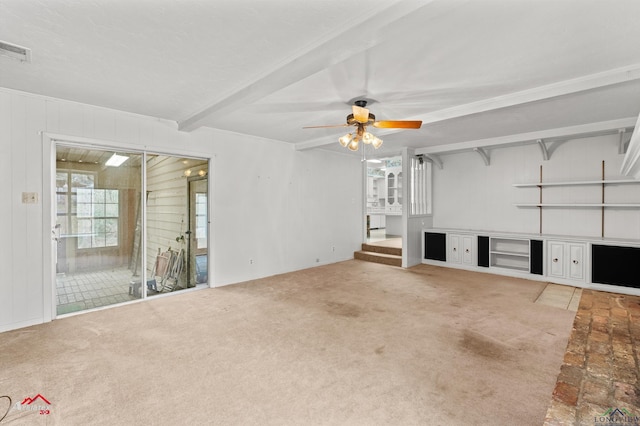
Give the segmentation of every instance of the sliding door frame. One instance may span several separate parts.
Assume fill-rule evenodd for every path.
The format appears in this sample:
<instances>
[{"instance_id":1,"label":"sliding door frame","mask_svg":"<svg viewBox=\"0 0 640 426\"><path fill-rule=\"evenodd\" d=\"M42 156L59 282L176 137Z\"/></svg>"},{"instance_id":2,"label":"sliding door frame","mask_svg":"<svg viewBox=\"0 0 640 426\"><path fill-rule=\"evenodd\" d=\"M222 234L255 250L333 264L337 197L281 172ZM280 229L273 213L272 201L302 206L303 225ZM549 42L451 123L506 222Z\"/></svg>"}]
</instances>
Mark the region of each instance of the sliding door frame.
<instances>
[{"instance_id":1,"label":"sliding door frame","mask_svg":"<svg viewBox=\"0 0 640 426\"><path fill-rule=\"evenodd\" d=\"M141 179L142 231L141 236L143 265L141 275L142 283L146 283L146 273L147 225L145 196L147 189L146 160L148 154L174 156L208 160L208 197L207 204L208 212L213 212L213 183L214 179L212 175L214 155L210 153L187 151L175 151L151 148L137 144L125 143L46 132L41 132L43 155L43 183L42 197L43 209L42 220L43 274L42 278L43 288L43 322L49 322L57 318L55 294L56 288L56 257L57 243L55 231L56 195L56 148L57 144L87 149L112 150L120 150L142 155ZM213 274L214 247L210 244L214 241L211 214L208 214L208 287L214 287ZM136 303L147 300L146 286L142 285L142 298L123 304ZM87 312L103 308L96 308L79 312ZM199 289L195 287L186 291Z\"/></svg>"}]
</instances>

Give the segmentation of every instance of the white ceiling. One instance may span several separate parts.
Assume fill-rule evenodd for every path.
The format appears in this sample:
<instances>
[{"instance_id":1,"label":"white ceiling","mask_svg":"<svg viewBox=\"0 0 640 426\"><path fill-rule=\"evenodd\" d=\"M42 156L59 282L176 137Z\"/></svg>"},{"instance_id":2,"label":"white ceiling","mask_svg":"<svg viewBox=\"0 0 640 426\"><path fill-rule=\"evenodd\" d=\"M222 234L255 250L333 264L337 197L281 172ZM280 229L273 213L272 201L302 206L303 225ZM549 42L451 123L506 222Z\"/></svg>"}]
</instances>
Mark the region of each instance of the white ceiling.
<instances>
[{"instance_id":1,"label":"white ceiling","mask_svg":"<svg viewBox=\"0 0 640 426\"><path fill-rule=\"evenodd\" d=\"M633 126L640 111L640 0L398 0L127 0L0 0L0 40L32 49L32 63L23 63L0 55L0 86L172 120L185 132L206 126L288 142L300 149L328 149L345 151L336 140L346 129L301 129L305 126L344 123L354 98L370 99L369 107L379 120L423 120L422 129L394 132L374 130L385 142L379 153L398 152L404 145L432 153L496 141L534 138L548 134L581 133L586 129L607 130Z\"/></svg>"}]
</instances>

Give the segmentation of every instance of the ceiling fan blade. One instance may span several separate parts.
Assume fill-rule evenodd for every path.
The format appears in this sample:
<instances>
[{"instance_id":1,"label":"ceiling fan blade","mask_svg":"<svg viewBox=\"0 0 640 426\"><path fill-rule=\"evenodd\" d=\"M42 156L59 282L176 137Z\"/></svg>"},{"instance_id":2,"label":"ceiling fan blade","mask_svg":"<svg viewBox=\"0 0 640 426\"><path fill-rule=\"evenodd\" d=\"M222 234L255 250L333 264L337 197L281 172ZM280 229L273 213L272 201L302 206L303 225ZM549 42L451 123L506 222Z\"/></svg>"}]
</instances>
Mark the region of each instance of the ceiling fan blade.
<instances>
[{"instance_id":1,"label":"ceiling fan blade","mask_svg":"<svg viewBox=\"0 0 640 426\"><path fill-rule=\"evenodd\" d=\"M348 127L352 125L346 123L345 124L335 125L329 125L311 126L307 126L303 127L303 129L318 128L331 128L344 127Z\"/></svg>"},{"instance_id":2,"label":"ceiling fan blade","mask_svg":"<svg viewBox=\"0 0 640 426\"><path fill-rule=\"evenodd\" d=\"M369 110L366 108L360 107L356 105L353 105L352 107L354 118L357 122L362 123L367 123L369 120Z\"/></svg>"},{"instance_id":3,"label":"ceiling fan blade","mask_svg":"<svg viewBox=\"0 0 640 426\"><path fill-rule=\"evenodd\" d=\"M377 121L372 125L377 128L395 128L414 129L418 129L422 126L422 121L418 120L419 121L395 121L384 120L380 121Z\"/></svg>"}]
</instances>

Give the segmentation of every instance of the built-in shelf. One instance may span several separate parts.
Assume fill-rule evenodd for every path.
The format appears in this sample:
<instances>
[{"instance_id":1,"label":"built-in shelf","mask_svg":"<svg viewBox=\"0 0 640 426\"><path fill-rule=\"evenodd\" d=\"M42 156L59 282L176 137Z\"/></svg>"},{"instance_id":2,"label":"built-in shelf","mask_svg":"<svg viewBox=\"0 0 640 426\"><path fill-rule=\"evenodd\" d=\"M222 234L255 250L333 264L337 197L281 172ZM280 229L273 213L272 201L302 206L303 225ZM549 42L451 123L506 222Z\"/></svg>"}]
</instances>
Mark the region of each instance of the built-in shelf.
<instances>
[{"instance_id":1,"label":"built-in shelf","mask_svg":"<svg viewBox=\"0 0 640 426\"><path fill-rule=\"evenodd\" d=\"M509 269L519 271L525 272L529 272L529 268L527 264L527 266L516 264L509 262L506 261L506 259L494 259L491 266L494 267Z\"/></svg>"},{"instance_id":2,"label":"built-in shelf","mask_svg":"<svg viewBox=\"0 0 640 426\"><path fill-rule=\"evenodd\" d=\"M639 184L640 180L634 179L605 179L605 162L602 160L601 175L601 179L575 181L549 182L543 182L543 177L542 175L543 169L540 165L539 182L521 183L512 184L513 187L520 188L538 188L539 195L536 203L517 203L513 206L525 208L539 208L539 233L543 234L543 212L544 208L567 208L571 209L586 208L597 208L601 209L601 223L600 228L601 237L605 237L605 210L608 208L615 208L636 209L640 208L640 203L607 203L605 197L605 188L612 185L631 184ZM581 186L590 186L599 186L600 192L599 203L553 203L543 202L543 188L548 187Z\"/></svg>"},{"instance_id":3,"label":"built-in shelf","mask_svg":"<svg viewBox=\"0 0 640 426\"><path fill-rule=\"evenodd\" d=\"M529 239L508 238L496 237L490 237L490 266L511 269L521 271L529 271Z\"/></svg>"},{"instance_id":4,"label":"built-in shelf","mask_svg":"<svg viewBox=\"0 0 640 426\"><path fill-rule=\"evenodd\" d=\"M640 183L640 180L630 179L626 179L624 180L600 180L578 181L556 182L548 182L528 183L524 183L514 184L511 186L518 187L533 187L556 186L569 186L590 185L613 184L625 184Z\"/></svg>"},{"instance_id":5,"label":"built-in shelf","mask_svg":"<svg viewBox=\"0 0 640 426\"><path fill-rule=\"evenodd\" d=\"M510 252L496 251L492 251L489 253L493 254L510 256L521 257L529 257L529 254L527 253L520 253Z\"/></svg>"},{"instance_id":6,"label":"built-in shelf","mask_svg":"<svg viewBox=\"0 0 640 426\"><path fill-rule=\"evenodd\" d=\"M500 233L490 231L428 228L423 230L423 263L433 265L472 270L508 276L523 277L537 281L554 283L626 294L640 295L640 284L637 265L640 258L640 239L614 239L610 238L540 234Z\"/></svg>"},{"instance_id":7,"label":"built-in shelf","mask_svg":"<svg viewBox=\"0 0 640 426\"><path fill-rule=\"evenodd\" d=\"M515 206L520 207L569 207L573 208L586 207L586 208L593 207L607 207L630 208L640 208L640 203L536 203L526 203L522 204L514 204Z\"/></svg>"}]
</instances>

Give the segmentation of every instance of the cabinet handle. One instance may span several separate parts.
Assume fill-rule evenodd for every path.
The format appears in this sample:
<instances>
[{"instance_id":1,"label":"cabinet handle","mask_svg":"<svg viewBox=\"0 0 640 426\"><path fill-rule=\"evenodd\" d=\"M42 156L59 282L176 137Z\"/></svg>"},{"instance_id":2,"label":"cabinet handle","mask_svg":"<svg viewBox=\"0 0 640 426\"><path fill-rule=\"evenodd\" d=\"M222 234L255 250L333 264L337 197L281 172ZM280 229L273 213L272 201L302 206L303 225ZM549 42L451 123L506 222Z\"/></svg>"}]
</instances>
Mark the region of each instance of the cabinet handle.
<instances>
[{"instance_id":1,"label":"cabinet handle","mask_svg":"<svg viewBox=\"0 0 640 426\"><path fill-rule=\"evenodd\" d=\"M558 258L554 258L553 261L555 263L559 262L558 261Z\"/></svg>"},{"instance_id":2,"label":"cabinet handle","mask_svg":"<svg viewBox=\"0 0 640 426\"><path fill-rule=\"evenodd\" d=\"M573 264L576 264L576 266L579 262L577 260L573 260Z\"/></svg>"},{"instance_id":3,"label":"cabinet handle","mask_svg":"<svg viewBox=\"0 0 640 426\"><path fill-rule=\"evenodd\" d=\"M466 249L465 252L468 253L471 251L468 249Z\"/></svg>"},{"instance_id":4,"label":"cabinet handle","mask_svg":"<svg viewBox=\"0 0 640 426\"><path fill-rule=\"evenodd\" d=\"M457 250L457 248L454 247L453 250L455 253Z\"/></svg>"}]
</instances>

